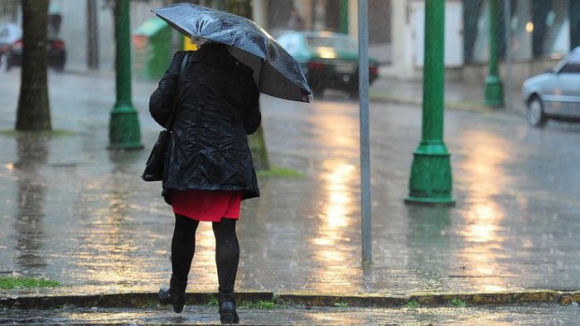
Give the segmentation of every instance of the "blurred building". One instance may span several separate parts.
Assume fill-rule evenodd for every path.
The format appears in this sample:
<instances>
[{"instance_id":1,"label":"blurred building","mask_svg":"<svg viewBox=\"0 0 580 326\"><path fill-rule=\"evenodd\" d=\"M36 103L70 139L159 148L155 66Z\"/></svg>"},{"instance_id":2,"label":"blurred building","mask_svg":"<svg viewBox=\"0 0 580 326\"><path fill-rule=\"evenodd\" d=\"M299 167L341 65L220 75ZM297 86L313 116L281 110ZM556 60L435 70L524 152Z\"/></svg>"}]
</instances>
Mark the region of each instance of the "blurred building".
<instances>
[{"instance_id":1,"label":"blurred building","mask_svg":"<svg viewBox=\"0 0 580 326\"><path fill-rule=\"evenodd\" d=\"M508 48L512 64L518 68L513 70L525 76L541 71L554 64L553 60L559 59L573 47L580 45L580 0L500 0L500 31L499 40L500 58L505 58ZM422 79L424 32L425 0L368 0L369 54L381 62L380 74L403 79ZM67 69L87 69L114 70L114 24L112 7L115 0L51 0L51 13L56 18L52 21L67 45ZM251 10L248 14L260 25L274 35L281 30L295 28L344 32L358 39L357 0L188 0L194 3L222 9L226 9L227 4L244 4ZM445 62L447 78L468 81L482 81L487 73L486 63L489 56L489 0L445 0ZM131 26L134 31L153 16L151 9L183 0L131 0ZM20 22L19 0L1 0L0 5L0 23L9 21ZM177 43L173 42L167 51L174 51Z\"/></svg>"},{"instance_id":2,"label":"blurred building","mask_svg":"<svg viewBox=\"0 0 580 326\"><path fill-rule=\"evenodd\" d=\"M508 52L511 64L516 66L514 78L520 79L544 70L580 43L580 0L500 0L499 26L499 57L503 60ZM381 74L402 79L422 79L424 47L425 0L368 0L369 55L377 58L381 64ZM487 73L487 62L489 55L489 0L445 0L445 7L445 65L448 79L472 81L483 81ZM292 7L296 7L304 19L306 29L339 31L350 34L356 39L358 34L357 0L253 0L254 12L258 11L257 17L263 25L274 31L284 28Z\"/></svg>"},{"instance_id":3,"label":"blurred building","mask_svg":"<svg viewBox=\"0 0 580 326\"><path fill-rule=\"evenodd\" d=\"M17 21L19 16L19 8L18 6L20 1L18 0L3 0L5 1L0 1L0 23L5 23Z\"/></svg>"}]
</instances>

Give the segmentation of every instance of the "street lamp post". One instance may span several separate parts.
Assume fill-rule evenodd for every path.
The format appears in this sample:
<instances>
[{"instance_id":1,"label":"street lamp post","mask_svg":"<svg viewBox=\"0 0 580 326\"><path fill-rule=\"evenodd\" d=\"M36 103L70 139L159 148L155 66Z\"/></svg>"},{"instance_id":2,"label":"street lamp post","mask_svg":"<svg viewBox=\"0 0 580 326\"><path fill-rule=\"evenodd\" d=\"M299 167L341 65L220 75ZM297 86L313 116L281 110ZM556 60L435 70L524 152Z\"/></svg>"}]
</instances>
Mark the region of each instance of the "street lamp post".
<instances>
[{"instance_id":1,"label":"street lamp post","mask_svg":"<svg viewBox=\"0 0 580 326\"><path fill-rule=\"evenodd\" d=\"M349 7L348 0L341 0L339 8L340 8L340 24L339 29L341 33L348 34L349 32L348 18L349 10L348 5Z\"/></svg>"},{"instance_id":2,"label":"street lamp post","mask_svg":"<svg viewBox=\"0 0 580 326\"><path fill-rule=\"evenodd\" d=\"M452 184L452 177L449 154L443 140L444 77L444 28L445 0L430 0L425 2L425 43L424 52L425 58L423 84L423 99L422 140L414 153L414 159L412 165L409 188L410 192L404 202L408 203L452 205L456 202L451 198Z\"/></svg>"},{"instance_id":3,"label":"street lamp post","mask_svg":"<svg viewBox=\"0 0 580 326\"><path fill-rule=\"evenodd\" d=\"M360 148L361 170L361 218L362 252L362 265L368 265L372 263L372 237L371 208L370 157L370 137L369 114L369 101L368 97L369 79L368 46L368 0L358 0L358 24L359 46L359 88L360 110Z\"/></svg>"},{"instance_id":4,"label":"street lamp post","mask_svg":"<svg viewBox=\"0 0 580 326\"><path fill-rule=\"evenodd\" d=\"M113 107L109 127L109 149L138 149L142 148L139 122L137 116L137 112L132 104L131 83L130 17L129 12L129 0L119 0L115 2L115 19L116 51L116 102Z\"/></svg>"},{"instance_id":5,"label":"street lamp post","mask_svg":"<svg viewBox=\"0 0 580 326\"><path fill-rule=\"evenodd\" d=\"M501 107L504 105L503 98L503 87L501 79L499 75L498 60L498 49L499 23L499 0L490 0L489 4L489 70L488 75L485 80L485 105L493 107Z\"/></svg>"}]
</instances>

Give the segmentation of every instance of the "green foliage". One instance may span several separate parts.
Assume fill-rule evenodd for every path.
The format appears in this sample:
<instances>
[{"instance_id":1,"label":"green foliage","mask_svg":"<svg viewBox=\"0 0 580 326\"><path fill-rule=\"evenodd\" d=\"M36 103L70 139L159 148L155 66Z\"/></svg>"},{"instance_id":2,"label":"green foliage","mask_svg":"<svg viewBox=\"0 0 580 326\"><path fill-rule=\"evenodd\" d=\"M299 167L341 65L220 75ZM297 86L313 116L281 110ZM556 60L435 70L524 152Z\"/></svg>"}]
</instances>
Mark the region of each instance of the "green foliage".
<instances>
[{"instance_id":1,"label":"green foliage","mask_svg":"<svg viewBox=\"0 0 580 326\"><path fill-rule=\"evenodd\" d=\"M248 309L275 309L276 307L276 302L267 300L267 301L263 300L259 300L254 302L252 301L243 301L238 303L238 307L242 307ZM214 295L209 295L208 297L208 301L207 305L210 306L218 306L219 302L218 298Z\"/></svg>"},{"instance_id":2,"label":"green foliage","mask_svg":"<svg viewBox=\"0 0 580 326\"><path fill-rule=\"evenodd\" d=\"M61 285L59 282L55 281L37 278L17 277L0 277L0 289L12 289L31 288L54 287Z\"/></svg>"},{"instance_id":3,"label":"green foliage","mask_svg":"<svg viewBox=\"0 0 580 326\"><path fill-rule=\"evenodd\" d=\"M225 0L218 3L217 9L223 10L250 19L252 19L251 2L250 0Z\"/></svg>"},{"instance_id":4,"label":"green foliage","mask_svg":"<svg viewBox=\"0 0 580 326\"><path fill-rule=\"evenodd\" d=\"M276 308L276 303L272 301L269 301L260 300L253 302L245 301L240 304L240 306L249 309L265 309L267 310Z\"/></svg>"},{"instance_id":5,"label":"green foliage","mask_svg":"<svg viewBox=\"0 0 580 326\"><path fill-rule=\"evenodd\" d=\"M453 299L452 299L450 303L452 306L459 307L466 307L467 305L465 301L461 299L455 298Z\"/></svg>"},{"instance_id":6,"label":"green foliage","mask_svg":"<svg viewBox=\"0 0 580 326\"><path fill-rule=\"evenodd\" d=\"M67 130L59 129L47 131L18 131L10 129L11 130L0 130L0 135L8 137L31 136L36 136L65 137L74 136L75 134L74 132Z\"/></svg>"},{"instance_id":7,"label":"green foliage","mask_svg":"<svg viewBox=\"0 0 580 326\"><path fill-rule=\"evenodd\" d=\"M157 300L146 300L142 305L141 307L144 308L153 308L158 306L159 305L159 301Z\"/></svg>"},{"instance_id":8,"label":"green foliage","mask_svg":"<svg viewBox=\"0 0 580 326\"><path fill-rule=\"evenodd\" d=\"M261 170L257 172L258 177L302 177L303 175L302 173L288 168L278 167L273 167L267 170Z\"/></svg>"},{"instance_id":9,"label":"green foliage","mask_svg":"<svg viewBox=\"0 0 580 326\"><path fill-rule=\"evenodd\" d=\"M419 303L415 300L409 300L411 301L407 302L406 307L409 308L417 308L419 307Z\"/></svg>"},{"instance_id":10,"label":"green foliage","mask_svg":"<svg viewBox=\"0 0 580 326\"><path fill-rule=\"evenodd\" d=\"M333 305L336 307L348 307L348 303L344 302L337 302Z\"/></svg>"},{"instance_id":11,"label":"green foliage","mask_svg":"<svg viewBox=\"0 0 580 326\"><path fill-rule=\"evenodd\" d=\"M208 297L208 301L207 305L210 306L218 306L219 302L217 297L213 295L209 295Z\"/></svg>"}]
</instances>

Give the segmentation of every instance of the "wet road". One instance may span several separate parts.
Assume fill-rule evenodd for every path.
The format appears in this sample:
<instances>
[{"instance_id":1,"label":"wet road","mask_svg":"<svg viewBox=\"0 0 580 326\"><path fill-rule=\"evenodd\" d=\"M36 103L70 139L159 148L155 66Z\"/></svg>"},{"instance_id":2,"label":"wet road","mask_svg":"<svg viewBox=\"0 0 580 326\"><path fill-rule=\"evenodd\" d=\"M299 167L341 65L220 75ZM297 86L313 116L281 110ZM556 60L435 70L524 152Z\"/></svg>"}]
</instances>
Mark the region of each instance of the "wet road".
<instances>
[{"instance_id":1,"label":"wet road","mask_svg":"<svg viewBox=\"0 0 580 326\"><path fill-rule=\"evenodd\" d=\"M456 207L428 207L404 205L413 152L420 140L421 109L415 105L371 104L371 160L373 265L361 268L358 105L333 93L311 106L263 97L264 126L271 163L303 172L303 177L260 177L262 198L245 202L239 227L242 257L237 285L239 291L270 291L276 293L304 293L406 295L419 292L438 293L498 292L534 289L579 290L580 246L575 236L580 233L580 194L577 164L580 154L574 149L580 138L580 125L551 124L544 130L530 129L522 117L501 113L446 111L445 140L451 154ZM52 74L50 78L53 128L68 131L54 136L0 134L0 203L0 270L1 274L41 276L61 282L64 286L54 289L40 289L37 293L101 293L156 292L169 278L169 243L172 231L172 215L160 196L159 184L140 181L141 170L159 129L147 114L147 100L156 83L134 82L134 104L138 110L145 151L107 152L109 115L114 102L114 75ZM217 287L211 226L203 224L198 231L198 244L190 281L190 292L214 292ZM18 87L16 70L0 78L0 130L13 129Z\"/></svg>"},{"instance_id":2,"label":"wet road","mask_svg":"<svg viewBox=\"0 0 580 326\"><path fill-rule=\"evenodd\" d=\"M362 270L346 276L340 266L352 264L348 271L356 271L354 265L360 262L359 235L350 229L359 229L358 150L358 114L356 105L338 100L319 103L300 117L308 116L303 132L310 132L309 137L295 147L296 151L319 159L309 159L309 167L319 173L319 186L310 196L324 195L311 218L319 221L312 236L319 249L312 254L314 262L327 262L330 269L319 266L325 280L359 281L358 288L364 292L408 293L408 291L479 292L511 291L526 288L579 289L575 275L579 272L578 246L573 240L580 226L576 218L580 207L578 182L579 176L575 164L579 158L572 145L579 140L580 127L576 125L552 125L544 130L530 129L521 117L503 114L447 111L445 123L445 141L450 151L454 176L454 194L457 204L454 208L404 206L413 151L418 144L421 116L419 108L402 105L371 104L371 147L373 238L373 266L367 271ZM288 146L287 139L295 139L299 133L289 133L286 127L288 118L280 120L278 132L287 134L273 148ZM324 288L336 289L346 285L336 282ZM267 125L276 128L275 122ZM308 252L305 247L299 251Z\"/></svg>"}]
</instances>

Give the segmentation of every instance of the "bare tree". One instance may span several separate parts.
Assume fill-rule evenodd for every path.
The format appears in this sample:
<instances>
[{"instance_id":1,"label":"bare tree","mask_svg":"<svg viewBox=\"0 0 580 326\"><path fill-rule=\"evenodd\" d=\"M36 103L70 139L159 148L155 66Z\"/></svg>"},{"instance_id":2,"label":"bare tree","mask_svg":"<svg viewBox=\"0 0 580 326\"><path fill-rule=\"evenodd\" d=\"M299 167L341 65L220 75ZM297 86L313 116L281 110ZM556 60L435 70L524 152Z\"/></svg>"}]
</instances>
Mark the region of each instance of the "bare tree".
<instances>
[{"instance_id":1,"label":"bare tree","mask_svg":"<svg viewBox=\"0 0 580 326\"><path fill-rule=\"evenodd\" d=\"M51 123L47 77L47 37L49 0L22 0L23 37L22 38L23 44L21 78L20 94L18 103L16 123L15 129L19 131L44 131L52 129Z\"/></svg>"}]
</instances>

